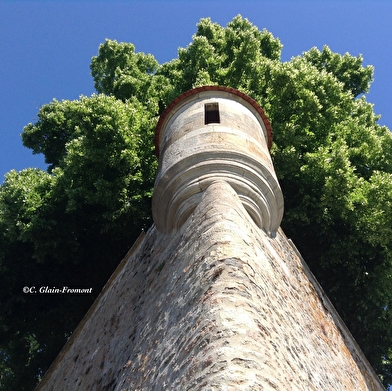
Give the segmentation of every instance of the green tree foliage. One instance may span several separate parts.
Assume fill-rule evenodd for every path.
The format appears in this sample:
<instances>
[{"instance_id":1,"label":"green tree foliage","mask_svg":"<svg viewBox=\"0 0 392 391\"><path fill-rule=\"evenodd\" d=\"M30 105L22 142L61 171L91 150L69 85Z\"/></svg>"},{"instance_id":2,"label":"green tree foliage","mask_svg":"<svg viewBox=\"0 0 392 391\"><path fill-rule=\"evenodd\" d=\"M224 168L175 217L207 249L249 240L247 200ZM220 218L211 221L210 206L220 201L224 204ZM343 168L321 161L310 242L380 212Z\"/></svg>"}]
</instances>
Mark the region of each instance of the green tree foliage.
<instances>
[{"instance_id":1,"label":"green tree foliage","mask_svg":"<svg viewBox=\"0 0 392 391\"><path fill-rule=\"evenodd\" d=\"M157 113L161 95L163 94L167 87L168 80L156 74L159 64L151 54L135 53L135 46L130 43L117 43L116 41L106 40L104 44L100 45L98 56L93 57L91 64L91 72L94 79L94 85L97 92L113 96L121 100L125 101L131 98L139 100L150 112Z\"/></svg>"},{"instance_id":2,"label":"green tree foliage","mask_svg":"<svg viewBox=\"0 0 392 391\"><path fill-rule=\"evenodd\" d=\"M179 94L191 88L203 85L210 84L241 87L242 90L249 93L253 91L263 91L266 87L266 73L270 62L279 61L282 46L278 40L265 30L261 32L247 20L237 16L224 28L208 19L202 19L198 25L197 33L193 36L193 42L186 48L180 48L178 52L178 58L161 66L157 73L164 76L169 80L173 91L167 96L172 99Z\"/></svg>"},{"instance_id":3,"label":"green tree foliage","mask_svg":"<svg viewBox=\"0 0 392 391\"><path fill-rule=\"evenodd\" d=\"M48 367L106 282L116 266L143 228L150 226L150 200L156 165L151 142L156 121L136 98L126 102L104 95L95 95L89 98L83 96L77 101L55 101L42 107L37 124L26 126L23 139L35 151L43 152L50 167L50 173L34 169L8 173L0 191L0 271L5 289L0 291L1 309L0 325L1 331L0 348L3 366L0 390L32 390L37 379ZM26 286L93 288L93 295L74 295L24 294L21 289Z\"/></svg>"},{"instance_id":4,"label":"green tree foliage","mask_svg":"<svg viewBox=\"0 0 392 391\"><path fill-rule=\"evenodd\" d=\"M271 152L285 198L285 215L281 226L294 241L385 384L392 383L392 211L392 138L388 128L378 125L372 105L365 100L374 73L372 67L363 67L363 58L333 53L327 46L321 50L314 48L287 62L280 61L282 44L267 31L260 31L246 19L236 16L225 28L205 18L201 20L190 46L179 49L178 58L161 65L150 55L135 52L135 45L107 40L92 61L91 69L98 95L73 101L54 101L42 107L36 123L24 127L23 142L36 153L43 153L49 166L48 173L33 169L9 173L0 189L0 272L8 291L1 292L0 389L28 389L48 366L140 230L150 224L150 199L156 164L153 154L153 131L158 115L175 96L191 88L206 84L223 85L239 89L256 99L264 109L274 128L274 143ZM69 297L23 295L20 289L27 284L62 286L93 286L95 295L91 297ZM48 315L57 322L47 322Z\"/></svg>"}]
</instances>

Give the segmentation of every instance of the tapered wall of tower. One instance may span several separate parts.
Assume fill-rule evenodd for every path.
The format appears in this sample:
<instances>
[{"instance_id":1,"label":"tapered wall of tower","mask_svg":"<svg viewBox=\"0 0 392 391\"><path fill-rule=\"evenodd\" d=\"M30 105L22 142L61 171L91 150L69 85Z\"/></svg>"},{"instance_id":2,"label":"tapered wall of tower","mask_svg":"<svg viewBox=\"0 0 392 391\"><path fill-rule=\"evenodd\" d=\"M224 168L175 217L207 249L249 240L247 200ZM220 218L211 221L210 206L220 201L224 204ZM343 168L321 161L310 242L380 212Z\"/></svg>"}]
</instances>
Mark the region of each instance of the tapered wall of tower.
<instances>
[{"instance_id":1,"label":"tapered wall of tower","mask_svg":"<svg viewBox=\"0 0 392 391\"><path fill-rule=\"evenodd\" d=\"M216 89L195 90L175 101L161 117L156 143L160 159L160 166L154 196L154 224L123 261L40 384L38 390L130 390L217 390L384 390L373 370L294 246L278 227L283 213L283 200L268 152L271 131L263 113L252 100L237 91L215 87ZM220 122L204 123L205 110L218 103ZM199 175L195 175L194 166L199 167Z\"/></svg>"}]
</instances>

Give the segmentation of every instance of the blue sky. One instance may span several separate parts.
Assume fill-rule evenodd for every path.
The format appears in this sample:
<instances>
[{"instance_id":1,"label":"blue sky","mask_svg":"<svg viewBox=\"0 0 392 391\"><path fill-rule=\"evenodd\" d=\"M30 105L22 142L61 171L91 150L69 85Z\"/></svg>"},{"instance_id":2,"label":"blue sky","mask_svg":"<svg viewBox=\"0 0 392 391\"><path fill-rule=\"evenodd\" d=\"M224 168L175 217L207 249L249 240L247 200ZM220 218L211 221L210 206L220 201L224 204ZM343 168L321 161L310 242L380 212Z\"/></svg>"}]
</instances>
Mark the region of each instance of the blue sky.
<instances>
[{"instance_id":1,"label":"blue sky","mask_svg":"<svg viewBox=\"0 0 392 391\"><path fill-rule=\"evenodd\" d=\"M315 46L321 48L326 44L335 52L355 55L362 54L366 65L375 65L374 81L367 99L375 105L375 112L382 115L380 123L392 129L392 73L390 69L392 62L392 1L370 0L341 0L337 1L319 0L298 1L290 0L257 1L235 0L121 1L0 1L0 184L3 180L5 173L12 169L20 170L29 167L45 168L43 156L33 154L22 145L20 135L25 125L36 121L39 108L53 99L77 99L81 95L92 95L94 89L89 67L91 57L97 54L99 44L107 38L134 43L137 51L153 54L161 64L177 56L177 49L189 44L196 29L196 23L203 17L211 17L214 22L225 25L238 13L247 18L260 29L266 28L284 44L282 60L287 60Z\"/></svg>"}]
</instances>

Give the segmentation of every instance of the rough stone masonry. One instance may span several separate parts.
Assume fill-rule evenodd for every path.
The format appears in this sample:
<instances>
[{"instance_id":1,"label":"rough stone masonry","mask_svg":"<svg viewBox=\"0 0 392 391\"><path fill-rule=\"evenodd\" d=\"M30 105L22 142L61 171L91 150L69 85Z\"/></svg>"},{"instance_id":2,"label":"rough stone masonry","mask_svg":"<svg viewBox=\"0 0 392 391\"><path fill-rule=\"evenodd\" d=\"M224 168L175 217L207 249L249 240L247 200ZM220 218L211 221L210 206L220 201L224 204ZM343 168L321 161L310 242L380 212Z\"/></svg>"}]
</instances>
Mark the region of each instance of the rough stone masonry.
<instances>
[{"instance_id":1,"label":"rough stone masonry","mask_svg":"<svg viewBox=\"0 0 392 391\"><path fill-rule=\"evenodd\" d=\"M268 123L255 103L239 92L221 87L194 90L176 101L163 116L157 144L160 154L160 168L156 183L154 219L156 223L134 246L119 266L40 384L38 390L126 391L179 390L227 391L248 390L384 390L370 365L293 245L279 228L283 199L266 149L269 142ZM213 123L204 123L203 112L210 103L215 111Z\"/></svg>"}]
</instances>

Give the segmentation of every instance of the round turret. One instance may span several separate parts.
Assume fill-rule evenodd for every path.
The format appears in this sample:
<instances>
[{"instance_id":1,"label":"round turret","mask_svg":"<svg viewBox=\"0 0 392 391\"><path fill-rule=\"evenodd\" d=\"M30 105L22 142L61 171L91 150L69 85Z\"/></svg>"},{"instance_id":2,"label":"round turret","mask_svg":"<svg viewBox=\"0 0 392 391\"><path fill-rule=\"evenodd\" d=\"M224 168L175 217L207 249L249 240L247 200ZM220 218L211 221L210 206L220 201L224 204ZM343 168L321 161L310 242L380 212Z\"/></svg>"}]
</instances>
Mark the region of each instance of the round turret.
<instances>
[{"instance_id":1,"label":"round turret","mask_svg":"<svg viewBox=\"0 0 392 391\"><path fill-rule=\"evenodd\" d=\"M214 180L225 180L235 190L249 214L257 225L273 237L279 227L283 213L283 196L274 170L269 151L272 141L271 126L262 109L253 99L237 90L218 86L205 86L188 91L176 98L162 114L157 126L155 142L159 163L158 172L154 188L152 213L157 230L168 232L181 227L199 203L203 192Z\"/></svg>"}]
</instances>

